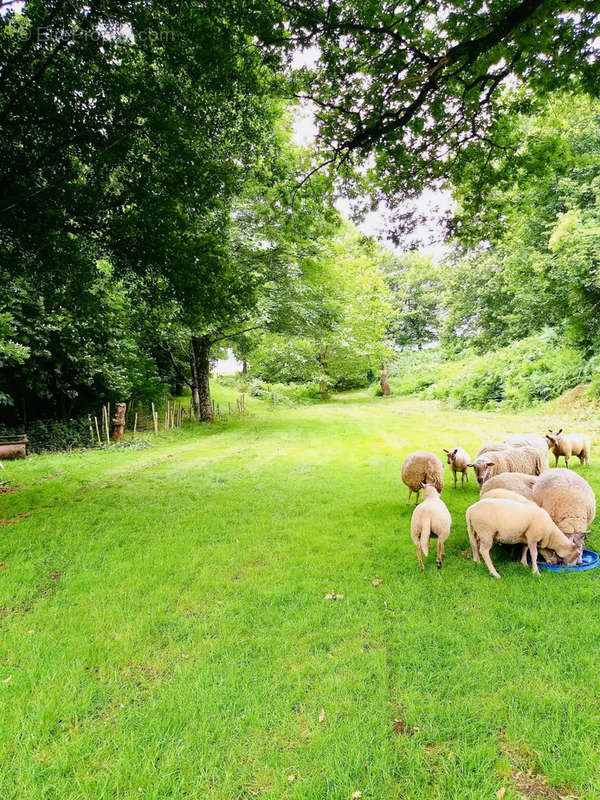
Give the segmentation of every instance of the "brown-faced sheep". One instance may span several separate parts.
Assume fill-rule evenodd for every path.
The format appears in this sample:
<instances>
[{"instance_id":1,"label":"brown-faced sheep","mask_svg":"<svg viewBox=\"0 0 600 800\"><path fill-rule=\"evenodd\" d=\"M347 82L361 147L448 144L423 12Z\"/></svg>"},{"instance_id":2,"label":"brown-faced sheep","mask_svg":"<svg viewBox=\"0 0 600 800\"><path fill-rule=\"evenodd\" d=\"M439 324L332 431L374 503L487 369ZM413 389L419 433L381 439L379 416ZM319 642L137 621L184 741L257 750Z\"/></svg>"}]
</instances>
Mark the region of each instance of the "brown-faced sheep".
<instances>
[{"instance_id":1,"label":"brown-faced sheep","mask_svg":"<svg viewBox=\"0 0 600 800\"><path fill-rule=\"evenodd\" d=\"M525 543L531 555L533 573L538 574L537 555L538 546L554 550L569 564L575 563L579 554L579 547L564 535L552 520L547 512L533 504L503 499L488 499L484 498L468 508L466 513L467 529L475 563L479 561L480 554L493 577L500 578L490 558L490 549L495 542L506 544ZM526 548L521 562L526 566Z\"/></svg>"},{"instance_id":2,"label":"brown-faced sheep","mask_svg":"<svg viewBox=\"0 0 600 800\"><path fill-rule=\"evenodd\" d=\"M444 552L444 543L450 534L451 524L451 516L445 504L441 499L437 489L433 484L423 484L423 502L414 509L411 520L411 538L415 545L420 568L424 569L422 554L428 557L430 535L438 537L436 561L437 568L441 569Z\"/></svg>"},{"instance_id":3,"label":"brown-faced sheep","mask_svg":"<svg viewBox=\"0 0 600 800\"><path fill-rule=\"evenodd\" d=\"M555 467L557 467L560 455L564 457L567 469L569 465L569 457L574 456L579 458L581 464L589 464L590 448L590 440L588 436L584 434L575 433L569 434L562 434L562 427L559 431L551 432L545 437L549 446L555 457Z\"/></svg>"},{"instance_id":4,"label":"brown-faced sheep","mask_svg":"<svg viewBox=\"0 0 600 800\"><path fill-rule=\"evenodd\" d=\"M471 460L469 454L462 448L456 447L452 450L443 449L447 456L447 461L452 471L454 478L454 488L457 488L457 472L461 472L461 487L464 487L465 476L468 483L468 465Z\"/></svg>"},{"instance_id":5,"label":"brown-faced sheep","mask_svg":"<svg viewBox=\"0 0 600 800\"><path fill-rule=\"evenodd\" d=\"M407 456L404 461L402 467L402 480L409 489L407 504L409 503L413 492L417 493L416 504L419 502L419 494L424 483L433 484L440 494L443 488L443 465L440 459L435 455L426 451L415 451Z\"/></svg>"},{"instance_id":6,"label":"brown-faced sheep","mask_svg":"<svg viewBox=\"0 0 600 800\"><path fill-rule=\"evenodd\" d=\"M506 472L515 472L538 475L548 468L547 459L542 456L540 450L528 447L516 447L501 451L490 452L478 457L473 464L468 464L474 468L479 485L482 486L485 481L494 476Z\"/></svg>"},{"instance_id":7,"label":"brown-faced sheep","mask_svg":"<svg viewBox=\"0 0 600 800\"><path fill-rule=\"evenodd\" d=\"M521 473L513 472L515 473L502 473L491 478L482 485L480 491L480 497L483 498L486 493L493 489L501 488L512 491L528 499L533 499L533 487L537 479L537 476Z\"/></svg>"}]
</instances>

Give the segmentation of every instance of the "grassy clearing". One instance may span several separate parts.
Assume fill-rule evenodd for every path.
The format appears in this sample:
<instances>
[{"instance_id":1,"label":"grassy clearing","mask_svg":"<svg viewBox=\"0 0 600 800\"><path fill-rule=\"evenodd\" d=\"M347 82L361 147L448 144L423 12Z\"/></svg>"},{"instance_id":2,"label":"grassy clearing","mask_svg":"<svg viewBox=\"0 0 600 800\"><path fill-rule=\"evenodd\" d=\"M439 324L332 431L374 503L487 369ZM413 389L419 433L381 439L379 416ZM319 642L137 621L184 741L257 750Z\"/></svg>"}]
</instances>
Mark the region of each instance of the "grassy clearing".
<instances>
[{"instance_id":1,"label":"grassy clearing","mask_svg":"<svg viewBox=\"0 0 600 800\"><path fill-rule=\"evenodd\" d=\"M251 400L256 416L190 433L177 430L146 449L40 456L6 466L21 490L0 496L0 518L20 520L1 527L0 798L160 798L349 800L354 791L372 799L491 798L504 785L507 799L571 795L590 800L600 794L600 682L595 649L600 636L598 573L534 577L497 548L493 554L502 582L460 554L468 549L463 510L478 496L475 487L443 491L455 519L443 571L437 572L431 556L421 574L408 531L410 513L400 475L401 458L415 446L434 450L460 443L473 452L487 435L549 427L555 417L444 410L432 402L374 399L353 393L325 404L268 412ZM600 466L595 454L584 476L600 487ZM330 590L345 595L340 601L323 599ZM589 544L600 546L597 532Z\"/></svg>"}]
</instances>

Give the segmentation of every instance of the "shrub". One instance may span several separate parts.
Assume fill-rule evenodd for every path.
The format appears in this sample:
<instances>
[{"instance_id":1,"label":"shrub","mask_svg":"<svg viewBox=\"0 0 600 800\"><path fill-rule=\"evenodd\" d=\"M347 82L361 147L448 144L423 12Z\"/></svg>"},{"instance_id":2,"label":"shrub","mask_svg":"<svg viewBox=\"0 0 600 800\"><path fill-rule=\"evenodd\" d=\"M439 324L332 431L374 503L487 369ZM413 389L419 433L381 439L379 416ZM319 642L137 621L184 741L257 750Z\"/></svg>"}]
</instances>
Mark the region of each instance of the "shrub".
<instances>
[{"instance_id":1,"label":"shrub","mask_svg":"<svg viewBox=\"0 0 600 800\"><path fill-rule=\"evenodd\" d=\"M396 359L390 370L392 390L398 394L422 393L427 397L448 401L458 407L485 409L493 409L502 406L515 409L554 398L590 377L598 365L594 360L587 362L578 350L564 344L559 331L548 329L541 333L515 342L508 346L482 355L464 354L458 360L445 360L439 350L403 353ZM597 387L600 393L600 380Z\"/></svg>"}]
</instances>

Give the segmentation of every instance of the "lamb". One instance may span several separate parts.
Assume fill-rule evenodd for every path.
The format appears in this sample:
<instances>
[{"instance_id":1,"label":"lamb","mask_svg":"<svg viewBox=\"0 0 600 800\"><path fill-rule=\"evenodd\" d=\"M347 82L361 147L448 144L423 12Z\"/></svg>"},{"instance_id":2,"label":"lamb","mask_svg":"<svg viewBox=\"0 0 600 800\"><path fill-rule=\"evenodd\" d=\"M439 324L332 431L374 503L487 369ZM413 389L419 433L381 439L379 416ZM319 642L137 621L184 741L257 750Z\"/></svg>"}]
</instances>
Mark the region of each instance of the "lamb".
<instances>
[{"instance_id":1,"label":"lamb","mask_svg":"<svg viewBox=\"0 0 600 800\"><path fill-rule=\"evenodd\" d=\"M558 464L559 456L564 456L567 469L570 456L577 456L582 464L589 465L590 445L590 440L587 435L575 433L569 434L563 434L561 429L554 432L550 431L550 435L546 435L547 442L555 457L555 468Z\"/></svg>"},{"instance_id":2,"label":"lamb","mask_svg":"<svg viewBox=\"0 0 600 800\"><path fill-rule=\"evenodd\" d=\"M456 447L452 450L443 449L447 456L447 461L451 468L454 478L454 488L457 488L457 472L461 472L461 487L464 487L465 476L468 483L468 464L471 460L469 454L462 448Z\"/></svg>"},{"instance_id":3,"label":"lamb","mask_svg":"<svg viewBox=\"0 0 600 800\"><path fill-rule=\"evenodd\" d=\"M552 549L569 564L576 563L579 553L578 545L567 538L556 525L545 510L532 504L516 502L506 499L489 499L483 498L468 508L466 513L467 529L472 550L474 562L479 562L481 555L491 575L496 578L500 577L490 558L490 550L494 542L509 544L522 543L526 544L531 556L533 573L538 575L537 556L538 546ZM526 549L524 549L522 562L526 567Z\"/></svg>"},{"instance_id":4,"label":"lamb","mask_svg":"<svg viewBox=\"0 0 600 800\"><path fill-rule=\"evenodd\" d=\"M435 455L426 451L415 451L407 456L402 465L402 480L409 489L407 504L409 504L412 493L415 491L417 496L415 506L419 501L419 494L424 483L432 483L440 494L443 488L443 465L440 459Z\"/></svg>"},{"instance_id":5,"label":"lamb","mask_svg":"<svg viewBox=\"0 0 600 800\"><path fill-rule=\"evenodd\" d=\"M506 472L495 476L485 481L480 490L481 499L489 490L500 488L512 491L528 499L533 499L533 487L537 479L536 476L517 472L511 473Z\"/></svg>"},{"instance_id":6,"label":"lamb","mask_svg":"<svg viewBox=\"0 0 600 800\"><path fill-rule=\"evenodd\" d=\"M444 555L444 542L449 537L452 521L451 516L436 487L432 484L422 483L423 502L414 509L411 520L411 538L416 547L417 556L421 569L424 569L422 553L428 557L430 535L437 536L438 540L437 546L436 565L439 570L442 566L442 559Z\"/></svg>"},{"instance_id":7,"label":"lamb","mask_svg":"<svg viewBox=\"0 0 600 800\"><path fill-rule=\"evenodd\" d=\"M494 452L489 452L477 458L474 463L467 465L474 468L480 488L484 482L495 475L506 472L517 472L538 475L548 468L547 458L543 457L540 451L534 448L526 447L512 447L506 450Z\"/></svg>"}]
</instances>

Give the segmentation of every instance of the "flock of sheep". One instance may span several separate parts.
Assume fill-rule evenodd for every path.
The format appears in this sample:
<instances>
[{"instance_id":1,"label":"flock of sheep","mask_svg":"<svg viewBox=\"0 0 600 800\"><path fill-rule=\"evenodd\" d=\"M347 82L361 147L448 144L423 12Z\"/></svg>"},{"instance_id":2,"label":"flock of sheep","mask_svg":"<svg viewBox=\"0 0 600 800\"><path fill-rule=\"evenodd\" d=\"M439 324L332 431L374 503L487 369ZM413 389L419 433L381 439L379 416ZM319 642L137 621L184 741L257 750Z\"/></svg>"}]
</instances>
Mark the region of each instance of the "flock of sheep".
<instances>
[{"instance_id":1,"label":"flock of sheep","mask_svg":"<svg viewBox=\"0 0 600 800\"><path fill-rule=\"evenodd\" d=\"M595 517L596 503L594 492L586 480L570 469L557 469L559 457L564 457L567 468L571 457L578 457L581 464L589 464L590 438L583 434L564 434L562 428L543 437L537 434L510 435L502 442L489 442L482 447L473 463L465 450L459 447L445 451L457 487L457 474L461 473L461 487L468 478L468 469L473 468L480 488L480 499L466 510L467 529L474 561L479 562L481 556L493 577L500 578L489 556L493 544L522 544L522 562L526 567L528 550L534 574L539 574L537 563L538 553L548 563L581 564L583 548L589 525ZM443 486L443 464L435 454L418 450L407 456L402 467L402 479L409 489L407 505L415 492L416 503L411 522L411 537L415 545L419 564L423 570L422 555L428 556L430 535L437 536L436 566L441 569L445 540L449 537L452 521L450 513L440 496ZM555 468L548 468L548 450L555 455ZM419 494L422 490L423 502L419 504Z\"/></svg>"}]
</instances>

